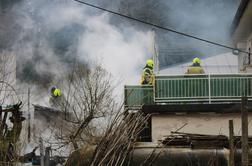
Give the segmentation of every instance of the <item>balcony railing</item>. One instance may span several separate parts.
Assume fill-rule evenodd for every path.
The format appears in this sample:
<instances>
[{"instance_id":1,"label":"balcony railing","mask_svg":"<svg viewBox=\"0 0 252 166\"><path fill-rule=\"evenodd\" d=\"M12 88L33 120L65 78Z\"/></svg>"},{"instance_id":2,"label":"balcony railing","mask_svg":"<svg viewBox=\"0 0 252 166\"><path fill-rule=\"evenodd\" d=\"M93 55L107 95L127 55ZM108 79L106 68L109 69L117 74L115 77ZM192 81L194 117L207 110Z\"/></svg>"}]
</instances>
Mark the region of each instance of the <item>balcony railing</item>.
<instances>
[{"instance_id":1,"label":"balcony railing","mask_svg":"<svg viewBox=\"0 0 252 166\"><path fill-rule=\"evenodd\" d=\"M252 97L252 90L251 86L252 80L252 74L205 74L203 75L176 75L162 76L160 75L155 77L155 86L125 86L125 106L133 108L134 107L138 108L146 103L148 105L161 103L165 104L177 102L209 102L238 101L243 96Z\"/></svg>"},{"instance_id":2,"label":"balcony railing","mask_svg":"<svg viewBox=\"0 0 252 166\"><path fill-rule=\"evenodd\" d=\"M156 76L155 93L155 102L170 102L179 101L177 102L186 101L206 101L210 102L212 101L235 100L240 100L240 96L246 96L251 97L252 93L251 89L252 75L242 74L217 75L215 74L211 75L191 75L169 76Z\"/></svg>"},{"instance_id":3,"label":"balcony railing","mask_svg":"<svg viewBox=\"0 0 252 166\"><path fill-rule=\"evenodd\" d=\"M154 104L153 87L154 86L146 86L148 85L143 86L139 85L140 86L125 86L125 94L124 92L125 100L125 107L133 109L137 109L141 107L141 106L145 104L150 105Z\"/></svg>"}]
</instances>

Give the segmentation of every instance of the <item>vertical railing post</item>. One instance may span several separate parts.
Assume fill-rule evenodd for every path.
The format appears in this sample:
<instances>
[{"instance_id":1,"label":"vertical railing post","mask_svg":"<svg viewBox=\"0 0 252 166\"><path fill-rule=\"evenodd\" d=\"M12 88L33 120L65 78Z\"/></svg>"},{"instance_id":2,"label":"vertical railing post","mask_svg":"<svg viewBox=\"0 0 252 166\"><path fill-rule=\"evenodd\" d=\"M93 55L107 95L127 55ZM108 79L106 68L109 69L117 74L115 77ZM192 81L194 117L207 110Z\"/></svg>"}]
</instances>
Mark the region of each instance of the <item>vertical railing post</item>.
<instances>
[{"instance_id":1,"label":"vertical railing post","mask_svg":"<svg viewBox=\"0 0 252 166\"><path fill-rule=\"evenodd\" d=\"M153 90L152 94L153 92L153 103L157 102L156 101L156 92L155 88L157 83L156 84L156 79L157 79L155 75L154 77L154 81Z\"/></svg>"},{"instance_id":2,"label":"vertical railing post","mask_svg":"<svg viewBox=\"0 0 252 166\"><path fill-rule=\"evenodd\" d=\"M209 87L208 85L209 97L209 103L211 103L211 79L210 81L211 78L209 73L208 76L208 83Z\"/></svg>"}]
</instances>

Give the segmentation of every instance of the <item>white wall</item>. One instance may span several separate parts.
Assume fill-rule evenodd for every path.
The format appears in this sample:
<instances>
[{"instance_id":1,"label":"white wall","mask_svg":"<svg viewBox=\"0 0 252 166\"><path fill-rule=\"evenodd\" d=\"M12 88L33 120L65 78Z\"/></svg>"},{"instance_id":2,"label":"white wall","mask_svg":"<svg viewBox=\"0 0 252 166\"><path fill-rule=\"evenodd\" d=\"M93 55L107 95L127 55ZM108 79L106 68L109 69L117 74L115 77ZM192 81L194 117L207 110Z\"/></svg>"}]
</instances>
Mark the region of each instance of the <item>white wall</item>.
<instances>
[{"instance_id":1,"label":"white wall","mask_svg":"<svg viewBox=\"0 0 252 166\"><path fill-rule=\"evenodd\" d=\"M175 131L186 123L187 123L187 125L179 131L182 132L194 133L199 134L208 134L217 135L221 134L229 136L229 130L228 123L229 125L229 120L233 119L234 121L234 134L237 135L241 135L241 124L240 115L239 113L225 114L216 114L212 113L214 114L192 114L194 115L187 114L175 115L161 114L157 114L152 116L152 138L153 142L156 142L166 135L171 135L170 131ZM249 113L249 135L252 135L252 113Z\"/></svg>"}]
</instances>

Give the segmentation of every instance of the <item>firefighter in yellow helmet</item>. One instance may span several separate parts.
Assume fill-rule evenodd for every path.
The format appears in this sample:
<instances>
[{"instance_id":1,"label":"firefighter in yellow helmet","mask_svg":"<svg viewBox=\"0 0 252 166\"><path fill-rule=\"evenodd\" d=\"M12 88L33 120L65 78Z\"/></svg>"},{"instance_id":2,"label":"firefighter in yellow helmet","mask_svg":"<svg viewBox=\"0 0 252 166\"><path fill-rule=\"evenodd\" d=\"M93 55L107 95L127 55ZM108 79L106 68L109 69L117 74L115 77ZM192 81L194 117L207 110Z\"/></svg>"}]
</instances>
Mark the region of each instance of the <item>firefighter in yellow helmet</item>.
<instances>
[{"instance_id":1,"label":"firefighter in yellow helmet","mask_svg":"<svg viewBox=\"0 0 252 166\"><path fill-rule=\"evenodd\" d=\"M53 97L57 97L61 96L61 90L55 87L52 87L51 90L51 94Z\"/></svg>"},{"instance_id":2,"label":"firefighter in yellow helmet","mask_svg":"<svg viewBox=\"0 0 252 166\"><path fill-rule=\"evenodd\" d=\"M199 58L197 57L195 58L194 58L192 62L194 63L190 66L188 68L186 72L186 74L204 74L205 73L203 68L201 67L200 62L201 62Z\"/></svg>"},{"instance_id":3,"label":"firefighter in yellow helmet","mask_svg":"<svg viewBox=\"0 0 252 166\"><path fill-rule=\"evenodd\" d=\"M141 84L144 85L154 85L154 73L153 71L154 63L152 59L148 59L146 62L146 65L143 70L141 78Z\"/></svg>"},{"instance_id":4,"label":"firefighter in yellow helmet","mask_svg":"<svg viewBox=\"0 0 252 166\"><path fill-rule=\"evenodd\" d=\"M60 108L60 107L62 104L62 98L63 98L61 90L55 87L52 87L51 90L51 95L49 100L50 106L56 108Z\"/></svg>"}]
</instances>

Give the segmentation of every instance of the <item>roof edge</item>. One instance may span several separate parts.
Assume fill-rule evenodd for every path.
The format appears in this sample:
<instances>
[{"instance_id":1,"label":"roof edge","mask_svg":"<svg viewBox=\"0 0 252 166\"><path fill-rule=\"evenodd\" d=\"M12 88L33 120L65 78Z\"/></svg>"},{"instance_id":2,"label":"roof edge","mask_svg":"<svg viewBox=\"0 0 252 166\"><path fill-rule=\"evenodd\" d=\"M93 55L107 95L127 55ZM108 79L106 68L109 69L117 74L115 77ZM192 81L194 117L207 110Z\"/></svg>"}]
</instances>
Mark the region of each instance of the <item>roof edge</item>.
<instances>
[{"instance_id":1,"label":"roof edge","mask_svg":"<svg viewBox=\"0 0 252 166\"><path fill-rule=\"evenodd\" d=\"M250 0L241 0L240 4L238 8L233 21L231 25L231 29L230 33L232 36L234 32L238 25L239 25L241 17L243 16L244 12L247 7L248 4Z\"/></svg>"}]
</instances>

